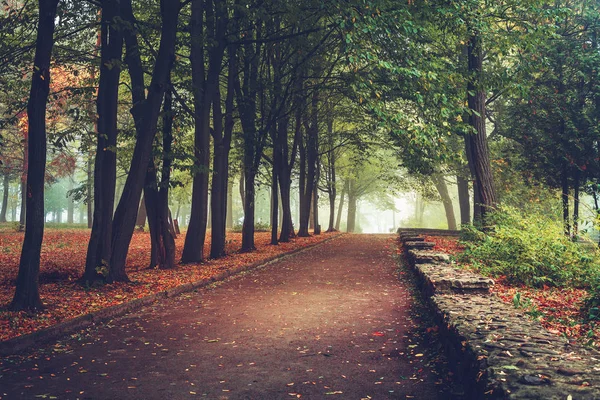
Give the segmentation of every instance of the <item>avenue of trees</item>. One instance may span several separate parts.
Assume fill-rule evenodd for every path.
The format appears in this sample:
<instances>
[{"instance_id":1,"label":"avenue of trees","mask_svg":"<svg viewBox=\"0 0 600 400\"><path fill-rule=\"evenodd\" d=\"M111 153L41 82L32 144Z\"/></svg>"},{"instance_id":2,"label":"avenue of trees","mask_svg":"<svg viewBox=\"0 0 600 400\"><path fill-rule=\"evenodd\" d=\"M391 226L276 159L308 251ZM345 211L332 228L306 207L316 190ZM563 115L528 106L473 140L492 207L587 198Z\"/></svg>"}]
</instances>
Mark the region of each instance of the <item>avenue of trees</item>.
<instances>
[{"instance_id":1,"label":"avenue of trees","mask_svg":"<svg viewBox=\"0 0 600 400\"><path fill-rule=\"evenodd\" d=\"M0 222L8 221L9 204L20 204L20 227L26 230L12 310L42 309L38 285L41 242L48 212L60 219L64 210L53 197L65 198L68 223L87 221L91 234L81 280L82 285L128 281L125 262L133 233L147 218L151 239L151 267L168 268L224 256L227 232L234 224L232 204L237 197L243 208L241 251L253 251L259 193L268 191L271 244L321 232L318 203L327 203L330 215L322 230L338 231L344 209L347 231L355 230L358 200L370 196L383 207L393 208L387 195L407 189L416 190L418 198L442 201L449 229L471 223L484 230L489 229L487 216L500 202L520 202L512 194L527 187L544 188L549 197L560 192L566 235L578 234L580 194L590 193L598 210L600 93L599 6L584 0L474 0L432 1L344 0L264 1L252 0L37 0L6 0L0 8L0 153L3 194ZM188 221L181 261L176 259L175 239L181 221ZM458 193L460 215L454 216L453 189ZM210 254L204 254L204 243L210 233Z\"/></svg>"}]
</instances>

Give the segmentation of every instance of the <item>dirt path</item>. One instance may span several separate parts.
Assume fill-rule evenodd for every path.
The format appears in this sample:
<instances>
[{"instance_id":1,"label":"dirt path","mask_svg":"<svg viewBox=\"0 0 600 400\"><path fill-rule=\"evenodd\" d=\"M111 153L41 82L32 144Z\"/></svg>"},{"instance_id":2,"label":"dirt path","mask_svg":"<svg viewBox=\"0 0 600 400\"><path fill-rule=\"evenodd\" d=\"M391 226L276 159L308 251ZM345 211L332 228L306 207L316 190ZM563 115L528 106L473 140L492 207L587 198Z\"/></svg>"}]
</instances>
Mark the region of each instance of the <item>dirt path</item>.
<instances>
[{"instance_id":1,"label":"dirt path","mask_svg":"<svg viewBox=\"0 0 600 400\"><path fill-rule=\"evenodd\" d=\"M107 326L81 334L22 359L3 360L0 369L0 399L58 398L63 399L184 399L196 397L214 399L290 399L295 398L322 399L448 399L432 368L436 345L423 339L424 324L420 319L407 280L396 276L396 264L390 255L396 250L393 236L347 235L211 288L165 301L113 321Z\"/></svg>"}]
</instances>

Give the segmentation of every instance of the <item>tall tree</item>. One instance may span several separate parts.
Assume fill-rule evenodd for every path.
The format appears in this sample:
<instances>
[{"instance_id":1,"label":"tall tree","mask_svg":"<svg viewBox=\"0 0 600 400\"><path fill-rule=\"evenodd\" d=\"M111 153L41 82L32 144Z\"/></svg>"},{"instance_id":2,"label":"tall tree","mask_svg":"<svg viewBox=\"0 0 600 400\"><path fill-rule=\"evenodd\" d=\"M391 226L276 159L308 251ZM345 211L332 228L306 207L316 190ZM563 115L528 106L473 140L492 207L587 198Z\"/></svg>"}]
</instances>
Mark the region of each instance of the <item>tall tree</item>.
<instances>
[{"instance_id":1,"label":"tall tree","mask_svg":"<svg viewBox=\"0 0 600 400\"><path fill-rule=\"evenodd\" d=\"M225 106L225 112L222 111L220 86L215 87L213 99L213 130L211 131L213 139L213 168L211 192L211 243L210 258L217 258L225 255L226 232L227 212L228 214L227 202L229 171L229 154L231 147L232 136L234 125L234 94L237 69L236 45L229 45L229 52ZM214 5L214 15L209 21L208 28L212 30L217 41L211 52L212 62L220 65L224 55L224 51L227 46L226 39L226 33L228 21L228 12L225 2L216 1ZM236 31L235 22L230 30Z\"/></svg>"},{"instance_id":2,"label":"tall tree","mask_svg":"<svg viewBox=\"0 0 600 400\"><path fill-rule=\"evenodd\" d=\"M121 5L119 0L102 0L101 31L101 45L100 76L97 101L97 138L96 155L94 167L94 211L92 229L87 252L85 269L82 281L87 284L104 279L109 273L108 265L112 252L111 244L112 236L112 220L114 208L117 164L117 112L123 42L123 28L120 24Z\"/></svg>"},{"instance_id":3,"label":"tall tree","mask_svg":"<svg viewBox=\"0 0 600 400\"><path fill-rule=\"evenodd\" d=\"M38 0L39 18L30 94L27 106L29 147L28 145L29 165L27 173L27 203L26 230L22 248L15 293L10 306L10 310L34 310L44 308L39 293L39 281L40 257L44 228L44 184L46 161L46 107L48 98L50 81L50 62L54 40L55 21L59 0Z\"/></svg>"},{"instance_id":4,"label":"tall tree","mask_svg":"<svg viewBox=\"0 0 600 400\"><path fill-rule=\"evenodd\" d=\"M201 262L204 257L204 246L208 217L208 197L210 158L210 112L214 97L219 84L219 75L225 47L222 38L216 38L213 2L209 0L192 0L191 5L190 30L191 36L190 55L194 104L194 116L195 166L190 220L185 240L182 256L182 262ZM206 35L216 42L210 52L207 61L205 55L208 39ZM224 32L222 27L223 21L218 21L220 32ZM205 26L205 15L211 26ZM205 65L208 60L208 72Z\"/></svg>"},{"instance_id":5,"label":"tall tree","mask_svg":"<svg viewBox=\"0 0 600 400\"><path fill-rule=\"evenodd\" d=\"M118 204L114 215L112 229L112 253L109 267L109 281L129 281L125 269L125 264L129 246L134 231L136 218L148 164L152 154L152 144L156 133L161 104L168 84L172 66L175 58L175 45L177 30L177 24L180 8L180 1L161 0L160 4L161 22L161 35L159 48L152 72L152 79L145 95L143 75L136 33L130 29L125 31L126 53L126 59L132 84L133 107L132 112L135 122L137 136L128 175ZM135 27L135 19L132 12L130 0L122 0L123 8L122 14L124 19L129 22L131 27Z\"/></svg>"}]
</instances>

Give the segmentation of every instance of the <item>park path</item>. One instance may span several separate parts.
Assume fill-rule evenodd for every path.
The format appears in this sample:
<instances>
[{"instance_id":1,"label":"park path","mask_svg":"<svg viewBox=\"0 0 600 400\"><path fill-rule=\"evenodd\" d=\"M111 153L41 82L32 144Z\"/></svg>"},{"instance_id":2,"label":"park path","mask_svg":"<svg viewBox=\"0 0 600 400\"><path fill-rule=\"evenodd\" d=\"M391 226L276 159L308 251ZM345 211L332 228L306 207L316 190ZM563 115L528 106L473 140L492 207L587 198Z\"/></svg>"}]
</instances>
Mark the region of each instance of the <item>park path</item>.
<instances>
[{"instance_id":1,"label":"park path","mask_svg":"<svg viewBox=\"0 0 600 400\"><path fill-rule=\"evenodd\" d=\"M436 345L423 335L426 326L420 315L422 308L413 298L414 289L406 272L398 272L392 255L396 250L395 237L390 235L344 235L321 245L214 286L161 302L114 320L104 326L77 335L22 358L4 359L0 368L0 399L184 399L197 398L220 399L448 399L436 371Z\"/></svg>"}]
</instances>

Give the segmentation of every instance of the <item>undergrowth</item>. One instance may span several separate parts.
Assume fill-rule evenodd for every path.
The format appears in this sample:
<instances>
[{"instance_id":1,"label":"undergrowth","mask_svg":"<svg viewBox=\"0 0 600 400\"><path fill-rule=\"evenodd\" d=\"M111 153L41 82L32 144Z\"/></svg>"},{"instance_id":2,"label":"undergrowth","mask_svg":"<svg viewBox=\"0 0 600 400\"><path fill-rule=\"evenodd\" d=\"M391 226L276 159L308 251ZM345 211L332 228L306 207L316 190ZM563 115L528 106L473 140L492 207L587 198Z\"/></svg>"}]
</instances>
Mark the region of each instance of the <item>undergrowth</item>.
<instances>
[{"instance_id":1,"label":"undergrowth","mask_svg":"<svg viewBox=\"0 0 600 400\"><path fill-rule=\"evenodd\" d=\"M553 214L544 214L543 210L525 215L515 208L503 206L489 216L488 222L493 228L490 233L484 233L472 227L463 227L462 243L466 250L458 257L459 261L471 264L487 276L505 276L508 282L534 287L549 286L589 287L591 282L592 296L600 300L600 282L598 273L600 256L597 250L587 248L565 236L560 218L556 218Z\"/></svg>"}]
</instances>

